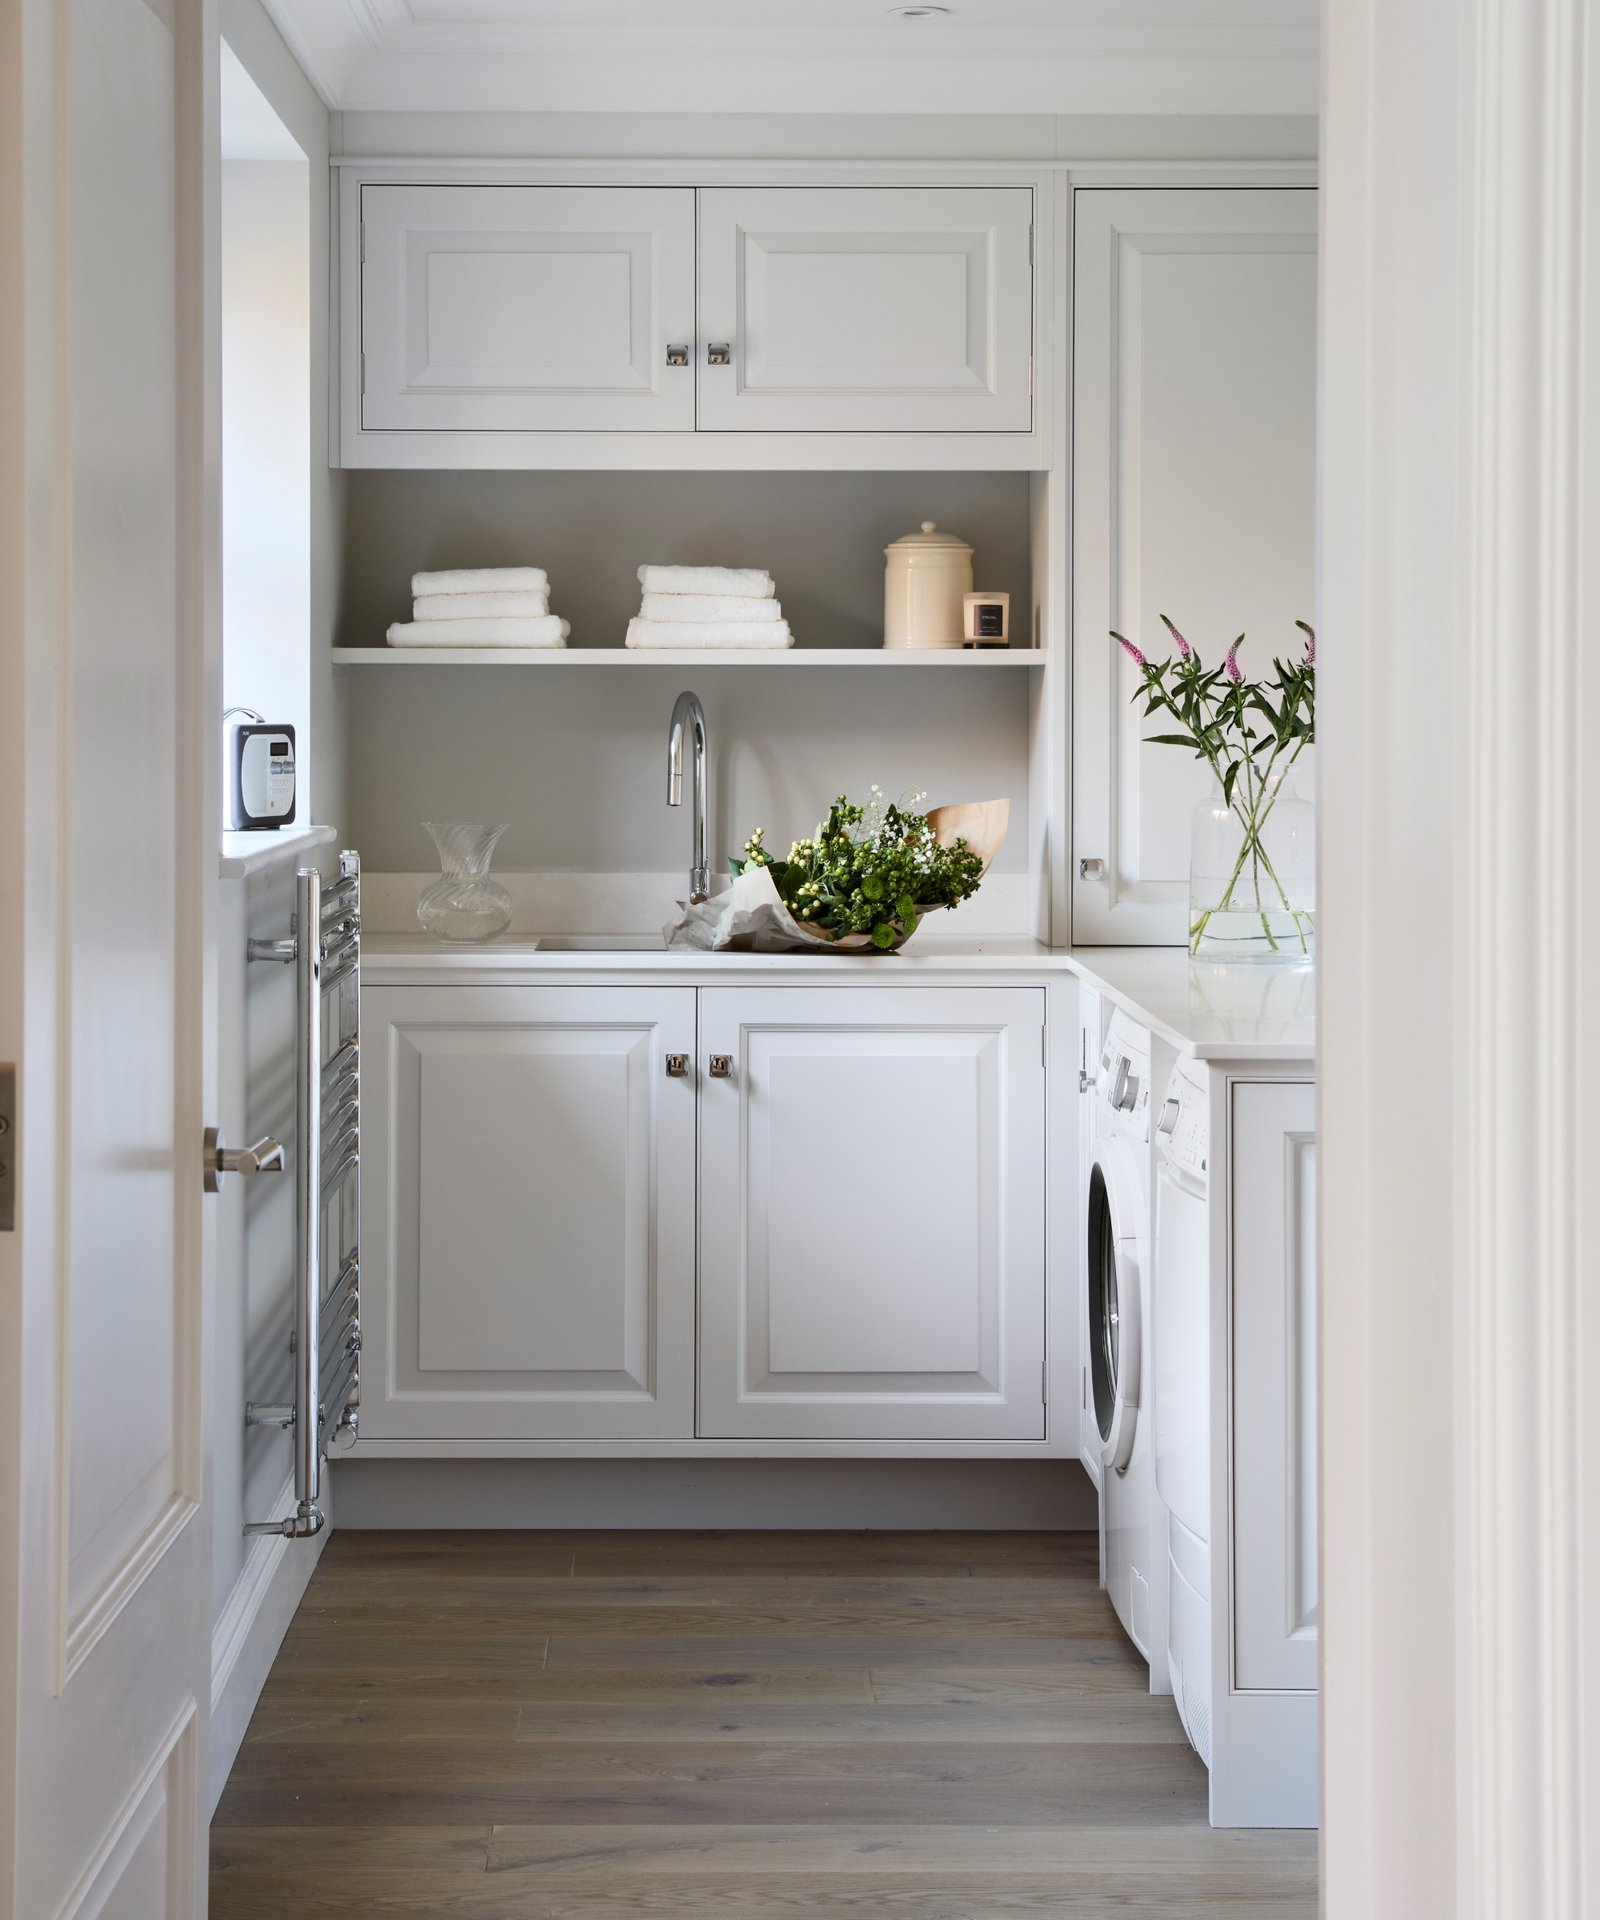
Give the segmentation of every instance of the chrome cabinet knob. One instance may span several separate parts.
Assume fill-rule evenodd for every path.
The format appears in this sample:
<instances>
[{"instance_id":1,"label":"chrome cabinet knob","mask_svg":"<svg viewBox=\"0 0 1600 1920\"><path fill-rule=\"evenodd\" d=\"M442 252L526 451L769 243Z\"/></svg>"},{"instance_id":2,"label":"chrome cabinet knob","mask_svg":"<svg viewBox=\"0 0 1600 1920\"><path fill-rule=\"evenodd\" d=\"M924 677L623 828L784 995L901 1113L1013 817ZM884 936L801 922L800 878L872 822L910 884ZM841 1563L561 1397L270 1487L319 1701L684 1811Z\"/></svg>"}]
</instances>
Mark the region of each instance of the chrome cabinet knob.
<instances>
[{"instance_id":1,"label":"chrome cabinet knob","mask_svg":"<svg viewBox=\"0 0 1600 1920\"><path fill-rule=\"evenodd\" d=\"M283 1171L286 1163L283 1146L275 1139L264 1137L248 1148L228 1149L218 1128L208 1128L205 1133L203 1151L203 1182L206 1193L218 1193L227 1174L234 1173L246 1178L261 1173Z\"/></svg>"},{"instance_id":2,"label":"chrome cabinet knob","mask_svg":"<svg viewBox=\"0 0 1600 1920\"><path fill-rule=\"evenodd\" d=\"M689 347L685 344L669 344L666 349L666 364L670 367L686 367L689 363Z\"/></svg>"},{"instance_id":3,"label":"chrome cabinet knob","mask_svg":"<svg viewBox=\"0 0 1600 1920\"><path fill-rule=\"evenodd\" d=\"M731 342L712 342L707 345L707 365L712 366L727 366L731 364Z\"/></svg>"},{"instance_id":4,"label":"chrome cabinet knob","mask_svg":"<svg viewBox=\"0 0 1600 1920\"><path fill-rule=\"evenodd\" d=\"M670 1077L687 1077L689 1070L689 1056L684 1053L668 1053L665 1057L665 1072Z\"/></svg>"},{"instance_id":5,"label":"chrome cabinet knob","mask_svg":"<svg viewBox=\"0 0 1600 1920\"><path fill-rule=\"evenodd\" d=\"M732 1076L733 1068L733 1056L726 1054L712 1054L709 1058L709 1072L713 1078L728 1078Z\"/></svg>"}]
</instances>

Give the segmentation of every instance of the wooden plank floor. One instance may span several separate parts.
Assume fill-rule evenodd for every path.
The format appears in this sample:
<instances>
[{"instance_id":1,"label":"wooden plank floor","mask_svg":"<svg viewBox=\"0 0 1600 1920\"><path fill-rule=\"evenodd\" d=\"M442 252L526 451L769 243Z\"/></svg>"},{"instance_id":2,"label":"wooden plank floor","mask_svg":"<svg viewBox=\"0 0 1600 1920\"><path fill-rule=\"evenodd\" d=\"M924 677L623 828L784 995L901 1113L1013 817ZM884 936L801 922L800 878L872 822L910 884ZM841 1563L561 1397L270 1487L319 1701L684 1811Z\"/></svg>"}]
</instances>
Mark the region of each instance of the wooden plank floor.
<instances>
[{"instance_id":1,"label":"wooden plank floor","mask_svg":"<svg viewBox=\"0 0 1600 1920\"><path fill-rule=\"evenodd\" d=\"M1314 1835L1211 1831L1203 1775L1169 1700L1154 1699L1097 1583L1095 1537L1082 1534L354 1533L332 1539L278 1657L212 1826L211 1920L420 1920L763 1920L824 1914L888 1920L1005 1920L1011 1916L1163 1915L1169 1920L1312 1920L1316 1910Z\"/></svg>"}]
</instances>

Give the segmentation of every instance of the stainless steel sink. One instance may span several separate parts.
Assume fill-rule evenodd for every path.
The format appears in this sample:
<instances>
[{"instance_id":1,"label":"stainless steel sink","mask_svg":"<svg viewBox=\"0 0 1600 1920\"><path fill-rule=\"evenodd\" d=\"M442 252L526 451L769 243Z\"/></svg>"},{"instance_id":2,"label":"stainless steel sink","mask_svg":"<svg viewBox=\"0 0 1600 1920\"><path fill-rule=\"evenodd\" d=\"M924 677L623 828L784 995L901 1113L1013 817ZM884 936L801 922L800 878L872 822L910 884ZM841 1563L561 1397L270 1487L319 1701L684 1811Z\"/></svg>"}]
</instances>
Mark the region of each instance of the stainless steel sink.
<instances>
[{"instance_id":1,"label":"stainless steel sink","mask_svg":"<svg viewBox=\"0 0 1600 1920\"><path fill-rule=\"evenodd\" d=\"M551 952L662 951L666 945L663 936L656 934L623 934L569 935L538 935L537 950Z\"/></svg>"}]
</instances>

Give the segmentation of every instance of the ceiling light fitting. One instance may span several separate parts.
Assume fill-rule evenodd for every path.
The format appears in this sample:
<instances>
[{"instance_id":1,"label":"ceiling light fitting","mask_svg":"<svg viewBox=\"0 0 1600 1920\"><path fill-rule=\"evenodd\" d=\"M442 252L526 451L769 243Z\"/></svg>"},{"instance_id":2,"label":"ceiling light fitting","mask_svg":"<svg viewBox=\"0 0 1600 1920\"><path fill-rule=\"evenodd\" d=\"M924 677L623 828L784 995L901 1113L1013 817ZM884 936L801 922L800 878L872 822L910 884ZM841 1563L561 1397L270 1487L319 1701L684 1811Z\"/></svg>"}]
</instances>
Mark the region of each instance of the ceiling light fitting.
<instances>
[{"instance_id":1,"label":"ceiling light fitting","mask_svg":"<svg viewBox=\"0 0 1600 1920\"><path fill-rule=\"evenodd\" d=\"M888 10L891 15L902 19L917 20L950 15L952 10L949 6L934 4L905 4L892 6Z\"/></svg>"}]
</instances>

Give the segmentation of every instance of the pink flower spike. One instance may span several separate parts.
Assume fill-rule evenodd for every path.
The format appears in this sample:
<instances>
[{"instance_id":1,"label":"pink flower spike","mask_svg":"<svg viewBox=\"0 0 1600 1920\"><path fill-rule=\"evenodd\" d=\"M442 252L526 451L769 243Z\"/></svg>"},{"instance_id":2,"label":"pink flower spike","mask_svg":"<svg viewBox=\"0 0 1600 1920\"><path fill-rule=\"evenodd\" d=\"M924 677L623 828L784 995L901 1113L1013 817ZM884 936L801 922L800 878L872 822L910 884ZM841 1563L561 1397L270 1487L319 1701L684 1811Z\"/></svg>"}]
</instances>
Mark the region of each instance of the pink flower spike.
<instances>
[{"instance_id":1,"label":"pink flower spike","mask_svg":"<svg viewBox=\"0 0 1600 1920\"><path fill-rule=\"evenodd\" d=\"M1191 657L1192 648L1185 638L1168 617L1163 614L1159 616L1169 633L1182 659L1187 660Z\"/></svg>"},{"instance_id":2,"label":"pink flower spike","mask_svg":"<svg viewBox=\"0 0 1600 1920\"><path fill-rule=\"evenodd\" d=\"M1147 664L1146 657L1142 651L1132 642L1120 634L1113 631L1111 636L1116 639L1136 665L1142 668Z\"/></svg>"},{"instance_id":3,"label":"pink flower spike","mask_svg":"<svg viewBox=\"0 0 1600 1920\"><path fill-rule=\"evenodd\" d=\"M1306 647L1304 659L1306 665L1313 666L1316 660L1316 637L1314 629L1307 623L1298 620L1295 624L1306 634Z\"/></svg>"},{"instance_id":4,"label":"pink flower spike","mask_svg":"<svg viewBox=\"0 0 1600 1920\"><path fill-rule=\"evenodd\" d=\"M1228 679L1236 684L1241 683L1243 677L1237 661L1237 655L1244 636L1242 634L1229 650L1224 663L1224 671Z\"/></svg>"}]
</instances>

